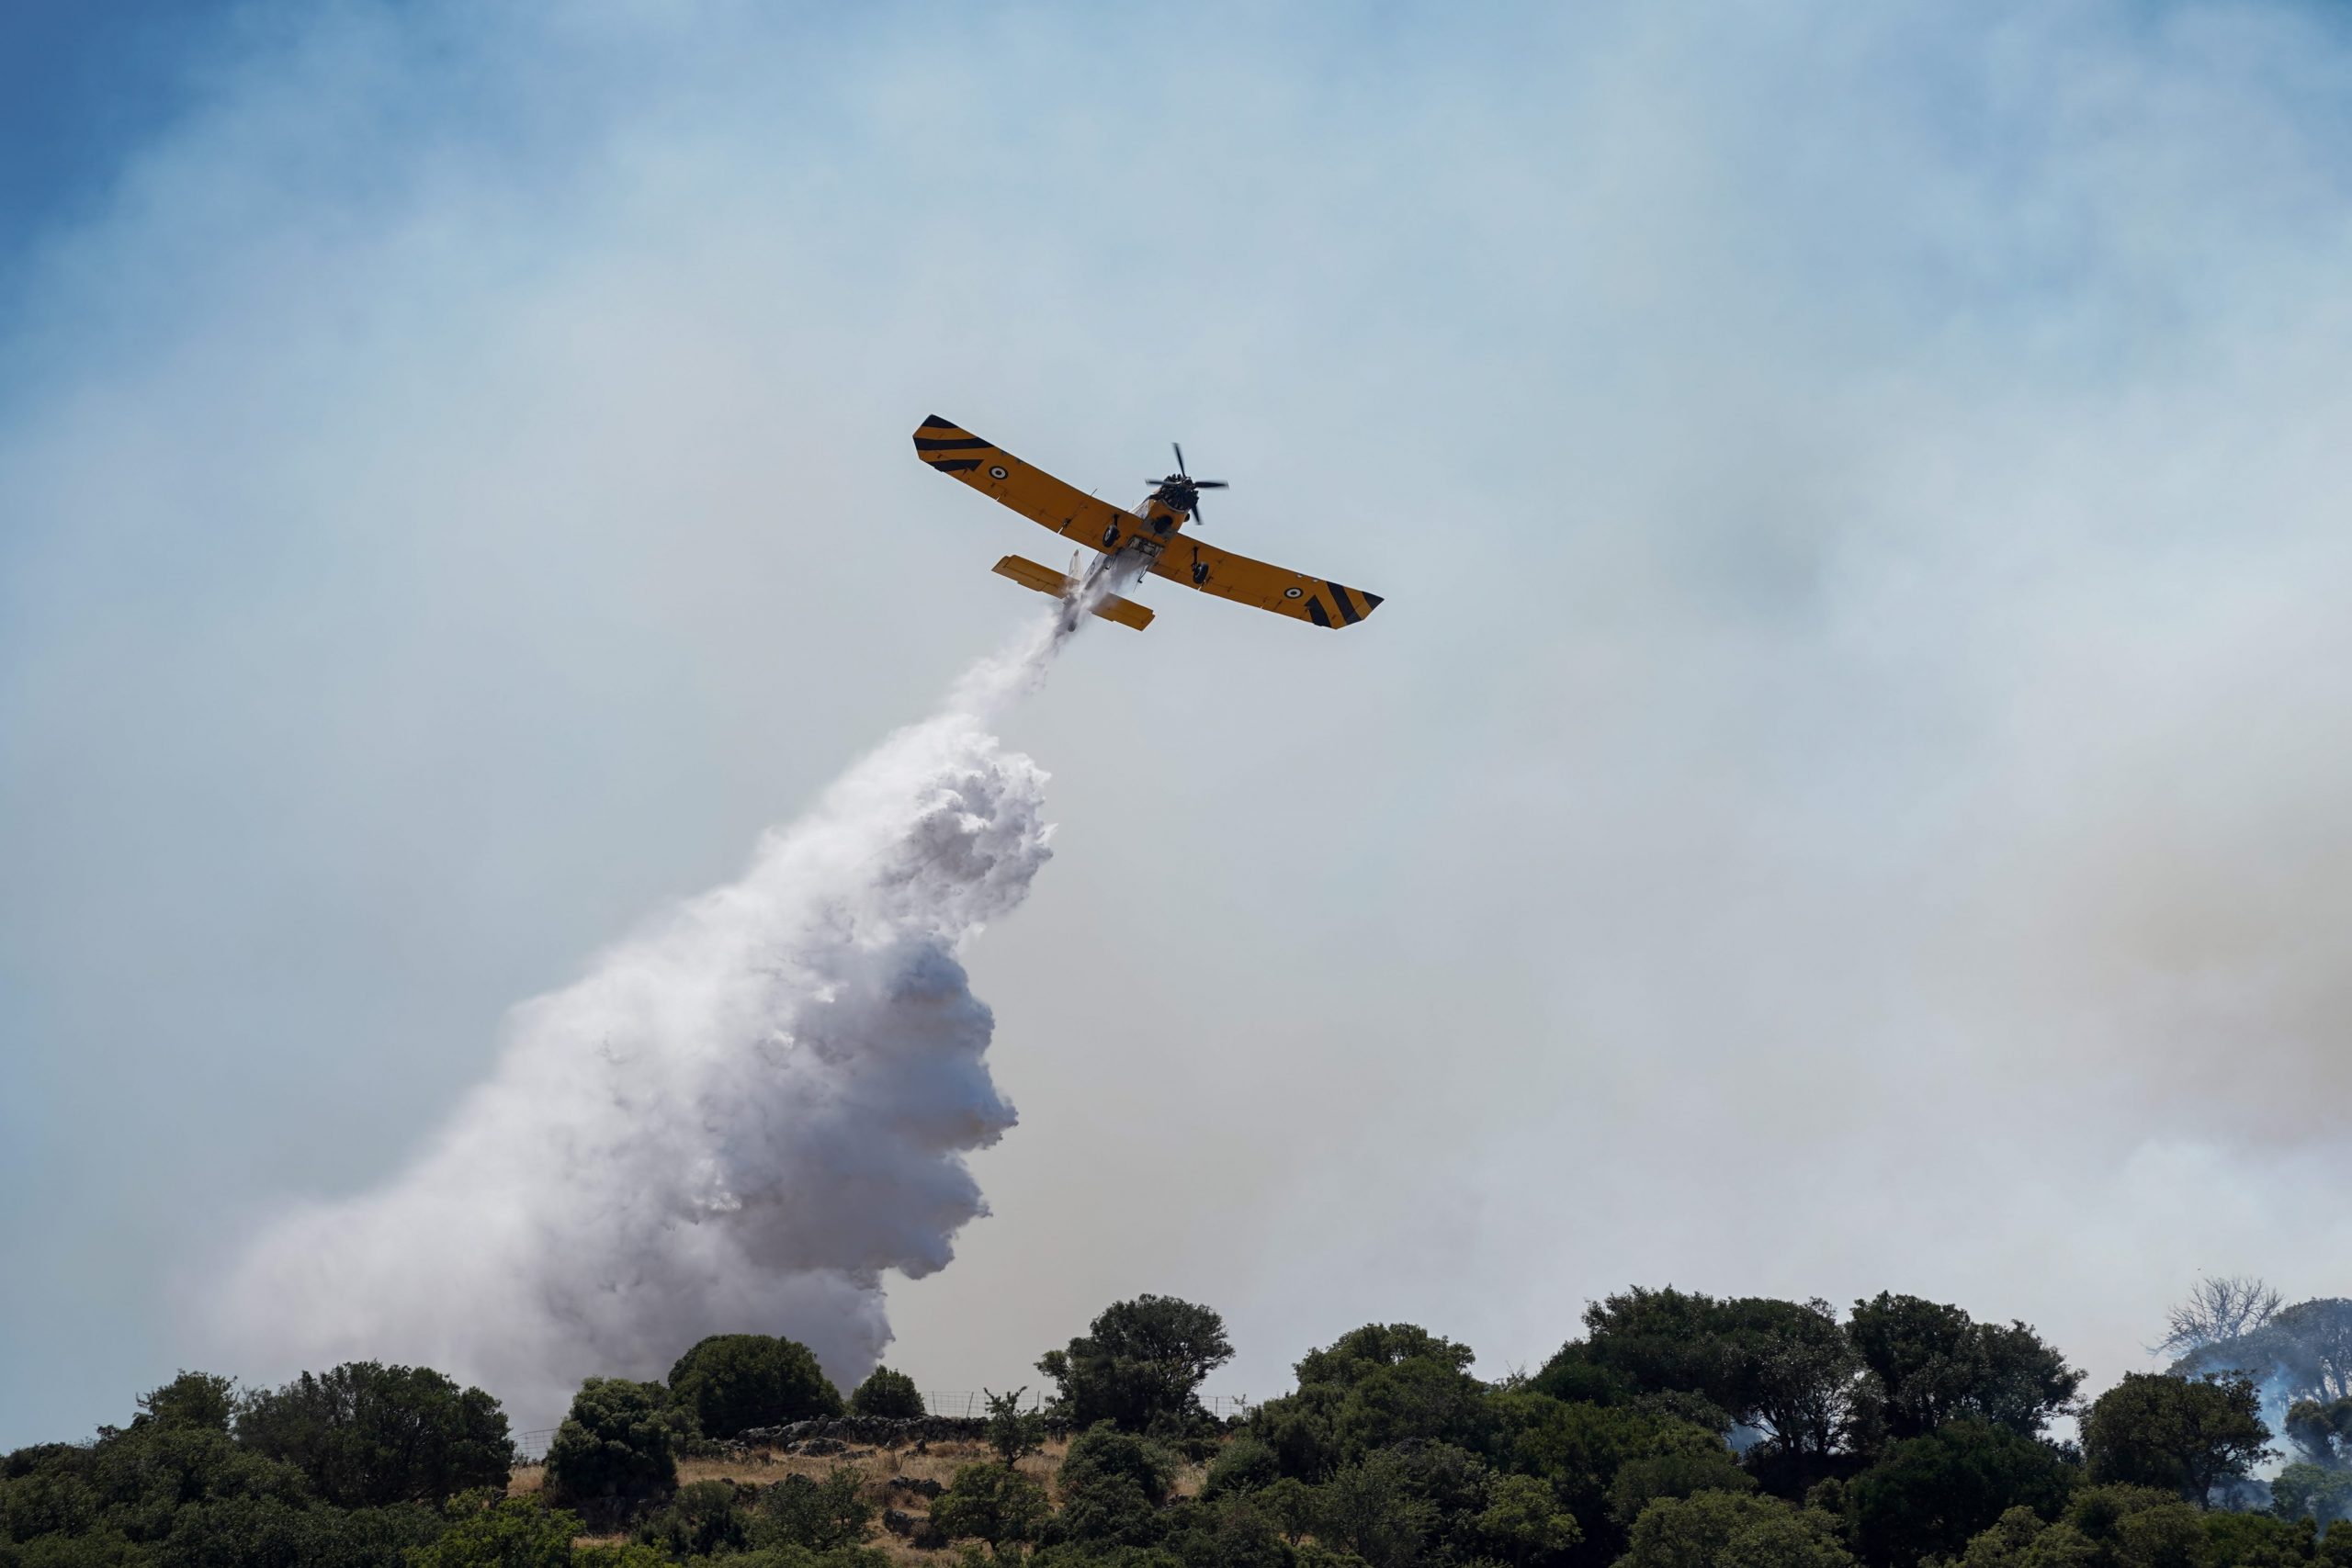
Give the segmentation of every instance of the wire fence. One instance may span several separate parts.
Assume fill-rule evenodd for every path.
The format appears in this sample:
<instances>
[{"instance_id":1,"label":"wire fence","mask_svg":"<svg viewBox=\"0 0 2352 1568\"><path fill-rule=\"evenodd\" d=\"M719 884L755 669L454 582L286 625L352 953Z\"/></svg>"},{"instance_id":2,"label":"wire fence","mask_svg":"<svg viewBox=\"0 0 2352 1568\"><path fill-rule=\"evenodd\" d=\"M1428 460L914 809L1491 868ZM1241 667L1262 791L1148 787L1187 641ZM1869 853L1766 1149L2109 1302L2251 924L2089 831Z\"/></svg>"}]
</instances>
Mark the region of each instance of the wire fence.
<instances>
[{"instance_id":1,"label":"wire fence","mask_svg":"<svg viewBox=\"0 0 2352 1568\"><path fill-rule=\"evenodd\" d=\"M987 1416L989 1395L983 1391L925 1392L922 1394L929 1416L944 1418L979 1418ZM518 1462L528 1467L542 1463L557 1429L544 1427L514 1434L513 1438ZM1237 1394L1201 1394L1201 1403L1212 1416L1221 1420L1236 1419L1247 1415L1253 1404L1247 1396ZM1043 1411L1046 1397L1042 1392L1023 1392L1019 1406L1026 1412Z\"/></svg>"}]
</instances>

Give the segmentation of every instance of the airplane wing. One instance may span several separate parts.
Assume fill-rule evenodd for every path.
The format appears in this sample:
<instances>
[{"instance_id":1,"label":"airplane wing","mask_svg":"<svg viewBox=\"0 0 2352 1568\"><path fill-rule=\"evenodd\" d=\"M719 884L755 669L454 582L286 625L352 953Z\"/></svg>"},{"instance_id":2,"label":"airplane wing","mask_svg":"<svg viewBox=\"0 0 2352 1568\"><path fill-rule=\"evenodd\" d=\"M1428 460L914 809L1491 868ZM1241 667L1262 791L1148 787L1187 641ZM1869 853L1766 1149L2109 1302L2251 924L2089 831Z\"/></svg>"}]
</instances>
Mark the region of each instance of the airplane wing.
<instances>
[{"instance_id":1,"label":"airplane wing","mask_svg":"<svg viewBox=\"0 0 2352 1568\"><path fill-rule=\"evenodd\" d=\"M1381 596L1278 567L1184 537L1170 542L1148 568L1152 573L1217 596L1328 627L1353 626L1384 601Z\"/></svg>"},{"instance_id":2,"label":"airplane wing","mask_svg":"<svg viewBox=\"0 0 2352 1568\"><path fill-rule=\"evenodd\" d=\"M1108 538L1138 526L1134 515L1115 504L1084 493L935 414L926 419L914 434L914 444L921 460L1054 531L1100 551Z\"/></svg>"}]
</instances>

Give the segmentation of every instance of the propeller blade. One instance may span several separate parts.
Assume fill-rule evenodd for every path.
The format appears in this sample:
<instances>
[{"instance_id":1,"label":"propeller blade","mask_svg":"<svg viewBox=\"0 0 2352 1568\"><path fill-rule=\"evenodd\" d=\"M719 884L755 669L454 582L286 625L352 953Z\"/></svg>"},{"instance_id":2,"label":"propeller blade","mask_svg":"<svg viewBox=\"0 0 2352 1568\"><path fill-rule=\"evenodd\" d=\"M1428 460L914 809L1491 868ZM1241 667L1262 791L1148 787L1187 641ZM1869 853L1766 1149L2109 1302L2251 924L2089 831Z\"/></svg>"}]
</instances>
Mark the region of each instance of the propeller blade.
<instances>
[{"instance_id":1,"label":"propeller blade","mask_svg":"<svg viewBox=\"0 0 2352 1568\"><path fill-rule=\"evenodd\" d=\"M1191 481L1193 487L1200 490L1230 488L1229 483L1226 481L1202 479Z\"/></svg>"},{"instance_id":2,"label":"propeller blade","mask_svg":"<svg viewBox=\"0 0 2352 1568\"><path fill-rule=\"evenodd\" d=\"M1192 521L1197 525L1204 525L1204 518L1197 497L1195 497L1191 514Z\"/></svg>"},{"instance_id":3,"label":"propeller blade","mask_svg":"<svg viewBox=\"0 0 2352 1568\"><path fill-rule=\"evenodd\" d=\"M1185 469L1185 464L1180 443L1170 442L1176 459L1179 476L1183 476Z\"/></svg>"}]
</instances>

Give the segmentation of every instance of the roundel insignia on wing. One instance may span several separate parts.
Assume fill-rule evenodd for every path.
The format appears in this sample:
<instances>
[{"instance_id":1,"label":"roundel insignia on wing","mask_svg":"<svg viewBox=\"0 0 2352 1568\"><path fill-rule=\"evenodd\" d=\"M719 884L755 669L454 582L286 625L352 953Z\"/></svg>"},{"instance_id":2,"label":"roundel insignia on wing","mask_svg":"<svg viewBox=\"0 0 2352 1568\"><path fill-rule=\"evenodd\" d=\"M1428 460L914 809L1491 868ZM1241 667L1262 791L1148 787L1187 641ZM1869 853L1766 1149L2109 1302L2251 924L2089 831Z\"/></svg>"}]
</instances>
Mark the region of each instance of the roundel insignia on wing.
<instances>
[{"instance_id":1,"label":"roundel insignia on wing","mask_svg":"<svg viewBox=\"0 0 2352 1568\"><path fill-rule=\"evenodd\" d=\"M998 480L1001 480L1007 478L1007 471L1002 466L992 466L989 471L991 478Z\"/></svg>"},{"instance_id":2,"label":"roundel insignia on wing","mask_svg":"<svg viewBox=\"0 0 2352 1568\"><path fill-rule=\"evenodd\" d=\"M1284 590L1286 598L1295 599L1301 597L1303 592L1300 588L1294 586Z\"/></svg>"}]
</instances>

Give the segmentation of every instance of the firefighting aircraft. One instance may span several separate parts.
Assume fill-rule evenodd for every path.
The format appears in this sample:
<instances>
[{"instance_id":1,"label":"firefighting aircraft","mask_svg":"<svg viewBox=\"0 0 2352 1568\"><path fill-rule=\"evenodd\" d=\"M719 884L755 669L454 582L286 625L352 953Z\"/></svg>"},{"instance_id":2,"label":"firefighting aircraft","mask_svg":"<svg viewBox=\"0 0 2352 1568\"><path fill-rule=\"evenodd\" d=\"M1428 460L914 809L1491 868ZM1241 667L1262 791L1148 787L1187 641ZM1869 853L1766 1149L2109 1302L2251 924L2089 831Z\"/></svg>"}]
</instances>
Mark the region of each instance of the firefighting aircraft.
<instances>
[{"instance_id":1,"label":"firefighting aircraft","mask_svg":"<svg viewBox=\"0 0 2352 1568\"><path fill-rule=\"evenodd\" d=\"M1383 603L1382 597L1226 551L1180 535L1185 524L1201 522L1199 493L1204 490L1228 488L1224 481L1193 479L1187 473L1180 444L1174 446L1177 471L1149 482L1156 488L1131 512L1077 490L949 422L933 415L915 431L912 440L922 461L1102 556L1081 575L1075 552L1069 574L1015 555L1003 556L992 570L1024 586L1068 601L1109 572L1119 581L1136 580L1146 571L1224 598L1327 627L1354 626ZM1101 595L1093 614L1140 631L1155 618L1153 610L1115 594Z\"/></svg>"}]
</instances>

